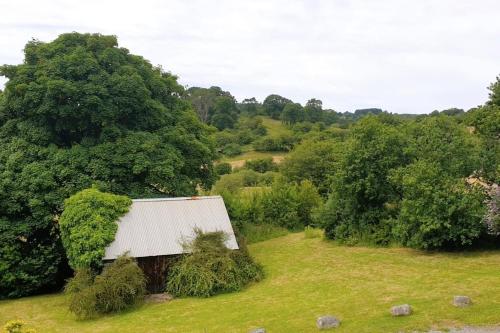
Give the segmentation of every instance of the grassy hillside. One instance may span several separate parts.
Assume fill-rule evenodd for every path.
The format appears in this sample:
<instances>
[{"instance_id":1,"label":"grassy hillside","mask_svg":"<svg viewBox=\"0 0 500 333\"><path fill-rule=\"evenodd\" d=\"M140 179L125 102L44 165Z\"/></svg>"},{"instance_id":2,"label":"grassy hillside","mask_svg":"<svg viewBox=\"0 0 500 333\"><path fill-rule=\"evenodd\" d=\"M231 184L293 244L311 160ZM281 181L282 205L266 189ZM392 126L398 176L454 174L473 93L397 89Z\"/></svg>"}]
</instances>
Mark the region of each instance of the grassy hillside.
<instances>
[{"instance_id":1,"label":"grassy hillside","mask_svg":"<svg viewBox=\"0 0 500 333\"><path fill-rule=\"evenodd\" d=\"M258 159L263 158L272 157L276 163L280 163L283 159L286 154L285 152L258 152L254 150L252 144L243 146L243 153L239 155L231 157L224 157L220 162L229 162L233 167L243 167L245 160ZM294 133L291 130L281 123L281 121L272 119L268 117L262 117L263 123L267 130L267 136L276 136L290 134Z\"/></svg>"},{"instance_id":2,"label":"grassy hillside","mask_svg":"<svg viewBox=\"0 0 500 333\"><path fill-rule=\"evenodd\" d=\"M129 312L90 321L76 321L67 310L64 295L41 296L0 302L0 324L15 318L21 318L40 332L247 332L252 328L261 326L267 328L268 332L316 332L315 319L318 315L333 314L342 319L342 326L334 332L396 332L404 330L439 328L467 324L500 324L500 252L445 253L431 254L405 249L381 249L341 246L316 238L306 239L302 232L251 245L250 251L264 266L267 276L263 282L251 286L243 292L222 295L207 299L187 298L161 304L146 304ZM393 318L389 315L389 308L394 304L408 303L414 306L414 313L411 317ZM453 295L470 295L475 303L469 308L459 309L450 305Z\"/></svg>"}]
</instances>

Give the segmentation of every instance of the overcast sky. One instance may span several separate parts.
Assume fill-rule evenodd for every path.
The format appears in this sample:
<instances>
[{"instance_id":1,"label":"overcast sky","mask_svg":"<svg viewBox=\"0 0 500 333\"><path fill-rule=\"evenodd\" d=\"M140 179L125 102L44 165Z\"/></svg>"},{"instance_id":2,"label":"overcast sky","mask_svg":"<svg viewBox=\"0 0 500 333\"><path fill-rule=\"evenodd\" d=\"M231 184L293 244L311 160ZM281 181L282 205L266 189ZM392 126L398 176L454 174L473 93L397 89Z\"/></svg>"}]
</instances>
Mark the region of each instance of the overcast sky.
<instances>
[{"instance_id":1,"label":"overcast sky","mask_svg":"<svg viewBox=\"0 0 500 333\"><path fill-rule=\"evenodd\" d=\"M425 113L450 107L469 108L483 103L487 98L487 87L500 72L500 0L404 0L256 1L124 0L116 1L102 0L58 1L0 0L0 63L17 64L23 61L22 47L32 38L48 42L65 32L97 32L117 35L120 45L179 76L181 85L190 86L219 86L231 92L238 100L253 96L260 100L273 92L302 103L313 97L321 99L325 107L341 111L370 107L379 107L391 112L406 113ZM0 88L6 80L0 76Z\"/></svg>"}]
</instances>

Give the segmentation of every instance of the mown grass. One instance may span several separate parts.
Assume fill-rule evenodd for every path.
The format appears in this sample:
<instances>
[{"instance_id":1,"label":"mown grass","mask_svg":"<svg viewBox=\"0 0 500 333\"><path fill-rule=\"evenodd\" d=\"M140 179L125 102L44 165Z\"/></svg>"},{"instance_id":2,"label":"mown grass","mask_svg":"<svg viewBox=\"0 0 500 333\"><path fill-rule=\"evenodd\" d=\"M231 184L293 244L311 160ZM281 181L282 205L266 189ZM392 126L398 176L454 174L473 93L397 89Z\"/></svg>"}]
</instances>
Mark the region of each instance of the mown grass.
<instances>
[{"instance_id":1,"label":"mown grass","mask_svg":"<svg viewBox=\"0 0 500 333\"><path fill-rule=\"evenodd\" d=\"M457 253L427 253L401 248L344 247L318 238L306 238L304 233L294 233L282 237L250 245L250 251L264 267L267 277L261 282L253 285L241 292L221 295L207 299L187 298L161 304L147 304L127 312L90 321L77 321L68 311L65 296L59 294L25 298L18 300L0 302L0 325L13 318L23 319L40 332L247 332L254 327L265 327L268 332L317 332L314 321L318 315L331 314L338 316L342 321L341 327L333 331L364 333L411 331L454 326L471 325L500 324L500 252L492 251ZM394 304L410 303L414 309L414 314L408 317L392 318L388 309ZM475 304L468 308L456 308L451 305L453 295L469 295Z\"/></svg>"}]
</instances>

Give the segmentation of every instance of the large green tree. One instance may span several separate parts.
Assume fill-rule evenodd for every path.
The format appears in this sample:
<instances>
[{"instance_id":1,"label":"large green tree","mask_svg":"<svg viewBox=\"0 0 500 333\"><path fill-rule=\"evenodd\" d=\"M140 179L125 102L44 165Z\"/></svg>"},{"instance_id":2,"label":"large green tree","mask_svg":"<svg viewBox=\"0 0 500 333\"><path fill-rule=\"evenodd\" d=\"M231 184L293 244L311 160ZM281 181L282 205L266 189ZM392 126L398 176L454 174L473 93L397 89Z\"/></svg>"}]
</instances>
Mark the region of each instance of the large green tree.
<instances>
[{"instance_id":1,"label":"large green tree","mask_svg":"<svg viewBox=\"0 0 500 333\"><path fill-rule=\"evenodd\" d=\"M286 124L291 125L304 120L304 110L302 106L298 103L289 103L287 104L286 104L281 114L281 118L282 122Z\"/></svg>"},{"instance_id":2,"label":"large green tree","mask_svg":"<svg viewBox=\"0 0 500 333\"><path fill-rule=\"evenodd\" d=\"M312 140L304 140L288 154L280 166L280 170L287 180L297 182L305 180L310 180L317 188L322 195L326 196L331 187L331 180L338 170L343 150L342 143L331 139Z\"/></svg>"},{"instance_id":3,"label":"large green tree","mask_svg":"<svg viewBox=\"0 0 500 333\"><path fill-rule=\"evenodd\" d=\"M196 193L197 186L210 187L214 177L212 162L215 154L205 126L198 119L188 103L179 97L184 93L175 76L151 65L148 61L118 46L116 37L97 34L68 33L49 43L30 41L25 48L25 61L19 65L5 65L0 68L0 74L9 78L0 101L0 297L14 297L41 291L61 281L66 260L59 236L58 219L64 199L78 191L96 184L105 191L138 197L191 195Z\"/></svg>"},{"instance_id":4,"label":"large green tree","mask_svg":"<svg viewBox=\"0 0 500 333\"><path fill-rule=\"evenodd\" d=\"M500 77L497 77L497 81L489 86L490 92L489 99L484 106L472 109L467 112L465 122L470 126L472 130L481 140L481 161L482 165L481 170L481 176L490 181L500 183Z\"/></svg>"},{"instance_id":5,"label":"large green tree","mask_svg":"<svg viewBox=\"0 0 500 333\"><path fill-rule=\"evenodd\" d=\"M337 172L332 179L333 181L332 192L325 206L322 217L327 237L354 242L365 240L380 243L384 243L390 240L390 231L385 228L383 221L391 217L392 209L391 203L398 198L393 185L388 180L391 169L407 164L408 156L404 149L406 138L399 129L403 126L398 124L391 118L368 116L359 121L352 129L349 138L344 146L345 150L339 167L335 166Z\"/></svg>"},{"instance_id":6,"label":"large green tree","mask_svg":"<svg viewBox=\"0 0 500 333\"><path fill-rule=\"evenodd\" d=\"M280 119L281 114L283 110L288 103L292 103L292 101L286 98L279 95L274 94L270 94L272 95L267 96L263 102L262 106L265 113L269 116L274 119Z\"/></svg>"},{"instance_id":7,"label":"large green tree","mask_svg":"<svg viewBox=\"0 0 500 333\"><path fill-rule=\"evenodd\" d=\"M235 98L228 91L224 91L219 87L213 86L209 88L192 87L188 89L184 95L184 98L189 101L196 111L199 117L203 122L211 124L221 130L228 128L233 128L238 118L238 110Z\"/></svg>"}]
</instances>

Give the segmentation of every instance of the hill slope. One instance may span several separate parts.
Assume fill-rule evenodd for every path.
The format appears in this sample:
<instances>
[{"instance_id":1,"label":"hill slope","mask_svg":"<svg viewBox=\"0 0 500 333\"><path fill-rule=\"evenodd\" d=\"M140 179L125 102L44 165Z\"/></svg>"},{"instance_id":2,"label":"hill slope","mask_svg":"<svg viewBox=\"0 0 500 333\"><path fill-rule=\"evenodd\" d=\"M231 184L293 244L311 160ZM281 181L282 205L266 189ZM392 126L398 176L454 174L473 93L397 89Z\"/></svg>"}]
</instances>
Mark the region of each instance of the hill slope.
<instances>
[{"instance_id":1,"label":"hill slope","mask_svg":"<svg viewBox=\"0 0 500 333\"><path fill-rule=\"evenodd\" d=\"M0 325L11 319L21 318L42 332L246 332L255 327L264 327L270 332L316 332L315 317L325 314L333 314L342 319L342 326L334 332L397 332L401 330L424 329L464 325L500 324L500 252L479 252L452 254L432 254L403 249L381 249L340 246L317 238L305 240L303 232L251 245L250 250L257 260L264 265L267 276L263 282L251 286L243 292L222 295L207 299L179 299L163 304L147 304L128 312L91 321L75 321L67 310L64 295L53 295L25 298L20 300L0 302ZM415 313L411 317L393 318L387 313L391 305L406 303L413 305ZM464 309L454 308L450 303L453 296L462 294L472 296L474 306Z\"/></svg>"}]
</instances>

